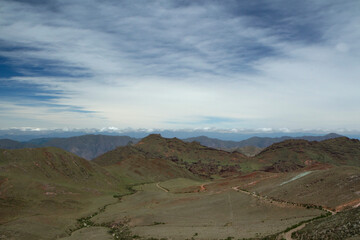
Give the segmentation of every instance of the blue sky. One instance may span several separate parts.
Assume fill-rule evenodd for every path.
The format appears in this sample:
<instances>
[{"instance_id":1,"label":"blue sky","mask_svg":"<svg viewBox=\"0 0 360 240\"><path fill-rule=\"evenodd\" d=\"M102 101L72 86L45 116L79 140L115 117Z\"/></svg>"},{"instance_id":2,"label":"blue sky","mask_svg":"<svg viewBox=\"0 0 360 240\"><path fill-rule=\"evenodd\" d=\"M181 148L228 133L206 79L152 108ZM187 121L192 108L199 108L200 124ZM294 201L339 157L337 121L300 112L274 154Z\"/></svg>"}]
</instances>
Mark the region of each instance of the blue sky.
<instances>
[{"instance_id":1,"label":"blue sky","mask_svg":"<svg viewBox=\"0 0 360 240\"><path fill-rule=\"evenodd\" d=\"M360 130L360 27L360 1L230 1L119 1L65 0L51 1L1 0L0 5L0 128L23 127L50 128L100 128L112 126L119 128L160 128L164 129L203 128L234 129L320 129L332 131L339 129Z\"/></svg>"}]
</instances>

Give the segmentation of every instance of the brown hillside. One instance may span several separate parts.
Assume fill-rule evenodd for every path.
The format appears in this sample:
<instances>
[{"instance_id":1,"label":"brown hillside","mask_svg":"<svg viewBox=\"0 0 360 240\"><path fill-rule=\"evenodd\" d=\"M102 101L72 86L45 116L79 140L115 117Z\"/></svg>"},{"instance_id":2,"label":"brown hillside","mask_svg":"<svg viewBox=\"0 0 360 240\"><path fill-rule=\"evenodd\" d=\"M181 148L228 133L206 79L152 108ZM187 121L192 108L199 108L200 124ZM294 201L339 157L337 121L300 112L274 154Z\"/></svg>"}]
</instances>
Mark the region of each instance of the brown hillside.
<instances>
[{"instance_id":1,"label":"brown hillside","mask_svg":"<svg viewBox=\"0 0 360 240\"><path fill-rule=\"evenodd\" d=\"M152 134L145 138L144 138L138 143L136 145L137 148L142 150L145 152L150 152L159 156L163 158L177 158L184 161L191 162L195 162L201 160L206 161L217 160L221 160L228 163L237 162L248 158L246 156L238 152L232 153L207 147L201 145L197 142L193 142L189 143L176 138L169 139L161 137L161 135L157 134Z\"/></svg>"},{"instance_id":2,"label":"brown hillside","mask_svg":"<svg viewBox=\"0 0 360 240\"><path fill-rule=\"evenodd\" d=\"M46 147L44 148L34 148L11 150L0 150L0 161L1 175L20 178L22 176L34 179L45 179L49 181L80 183L92 184L102 186L105 182L109 183L105 185L116 185L116 179L110 176L106 171L95 164L73 154L58 148L50 147Z\"/></svg>"},{"instance_id":3,"label":"brown hillside","mask_svg":"<svg viewBox=\"0 0 360 240\"><path fill-rule=\"evenodd\" d=\"M258 174L248 179L238 179L242 181L238 185L242 188L252 192L256 192L261 195L296 203L321 205L337 211L341 211L345 208L354 206L360 203L360 167L345 166L340 167L333 167L326 169L320 169L304 170L287 173L266 173Z\"/></svg>"},{"instance_id":4,"label":"brown hillside","mask_svg":"<svg viewBox=\"0 0 360 240\"><path fill-rule=\"evenodd\" d=\"M134 184L148 182L161 181L173 178L196 178L193 174L183 167L178 165L175 163L166 159L157 157L153 154L145 152L133 146L128 146L124 147L120 147L114 150L104 154L93 160L94 162L108 170L129 184Z\"/></svg>"},{"instance_id":5,"label":"brown hillside","mask_svg":"<svg viewBox=\"0 0 360 240\"><path fill-rule=\"evenodd\" d=\"M264 169L268 171L275 171L280 172L296 170L296 169L307 166L320 163L325 164L330 164L340 166L346 165L351 166L360 166L360 141L355 139L350 139L345 137L341 137L317 142L311 142L304 140L288 140L274 144L264 150L255 157L268 165Z\"/></svg>"},{"instance_id":6,"label":"brown hillside","mask_svg":"<svg viewBox=\"0 0 360 240\"><path fill-rule=\"evenodd\" d=\"M115 150L102 155L93 161L102 166L108 166L116 164L125 164L121 162L127 160L128 165L133 159L135 165L137 161L145 161L145 159L155 159L160 160L169 162L168 164L175 164L182 169L184 168L193 173L205 177L209 177L216 175L226 176L252 170L258 167L256 164L260 164L256 159L252 160L240 153L236 152L228 152L205 147L196 142L188 143L175 138L170 139L164 138L156 134L152 134L142 140L134 146L120 147ZM151 172L151 166L147 171Z\"/></svg>"},{"instance_id":7,"label":"brown hillside","mask_svg":"<svg viewBox=\"0 0 360 240\"><path fill-rule=\"evenodd\" d=\"M291 172L305 167L309 168L333 165L340 165L359 166L360 144L358 140L353 140L346 138L339 138L317 142L311 142L304 140L287 140L283 142L274 144L264 150L256 156L251 158L244 155L238 152L229 152L210 148L203 146L196 142L184 142L176 138L169 139L161 137L159 134L152 134L142 140L133 146L120 147L113 151L108 152L97 158L93 161L102 166L119 165L122 161L126 160L129 165L132 159L138 161L145 161L145 159L160 159L170 161L181 167L186 169L193 173L204 177L221 176L230 176L235 174L251 172L255 170L264 170L270 172ZM149 166L148 172L151 172L151 167Z\"/></svg>"},{"instance_id":8,"label":"brown hillside","mask_svg":"<svg viewBox=\"0 0 360 240\"><path fill-rule=\"evenodd\" d=\"M127 193L126 186L121 181L114 177L107 171L95 164L66 151L52 147L44 148L9 150L0 149L0 233L15 237L5 239L55 239L57 235L62 235L71 227L75 226L77 218L94 211L105 204L115 200L112 195L120 192Z\"/></svg>"}]
</instances>

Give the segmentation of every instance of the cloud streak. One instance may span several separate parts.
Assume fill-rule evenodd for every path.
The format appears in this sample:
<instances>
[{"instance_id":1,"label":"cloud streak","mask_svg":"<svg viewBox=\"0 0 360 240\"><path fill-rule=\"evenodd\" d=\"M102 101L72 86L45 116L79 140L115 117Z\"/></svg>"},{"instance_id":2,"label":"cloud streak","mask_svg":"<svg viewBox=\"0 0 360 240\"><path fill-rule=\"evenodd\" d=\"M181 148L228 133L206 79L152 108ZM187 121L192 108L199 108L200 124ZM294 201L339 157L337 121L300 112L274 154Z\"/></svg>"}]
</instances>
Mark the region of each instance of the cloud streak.
<instances>
[{"instance_id":1,"label":"cloud streak","mask_svg":"<svg viewBox=\"0 0 360 240\"><path fill-rule=\"evenodd\" d=\"M358 5L355 0L340 4L335 1L300 2L291 5L285 1L264 1L250 2L228 1L224 4L217 1L191 1L180 4L175 1L105 1L100 4L95 1L53 1L46 3L35 1L11 1L3 0L0 9L0 65L2 70L0 91L2 95L0 105L7 110L1 123L5 127L14 127L12 119L18 117L17 126L53 127L100 127L112 126L142 128L226 127L231 128L345 128L360 129L360 114L355 103L360 101L356 90L360 87L358 70L360 46L357 40L360 36L357 24L360 20L358 16ZM226 119L241 119L241 121L226 121Z\"/></svg>"}]
</instances>

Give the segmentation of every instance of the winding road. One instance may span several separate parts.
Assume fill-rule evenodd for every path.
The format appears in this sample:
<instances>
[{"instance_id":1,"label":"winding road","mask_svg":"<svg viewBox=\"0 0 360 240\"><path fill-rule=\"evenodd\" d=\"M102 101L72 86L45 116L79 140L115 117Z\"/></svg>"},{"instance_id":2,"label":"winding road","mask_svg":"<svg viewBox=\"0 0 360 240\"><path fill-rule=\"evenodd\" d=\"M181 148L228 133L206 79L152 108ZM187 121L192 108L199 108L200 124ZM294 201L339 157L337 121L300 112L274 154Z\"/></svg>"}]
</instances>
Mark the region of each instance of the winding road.
<instances>
[{"instance_id":1,"label":"winding road","mask_svg":"<svg viewBox=\"0 0 360 240\"><path fill-rule=\"evenodd\" d=\"M285 204L293 206L299 206L298 204L294 203L287 202L274 200L275 199L268 198L264 196L257 195L257 194L242 190L241 188L240 190L240 186L235 186L237 187L232 187L233 190L239 192L246 194L259 199L262 200L267 201L273 204ZM283 238L287 240L293 240L292 236L291 238L292 233L300 230L305 227L307 223L304 223L299 226L287 232L283 233L282 233L278 236L280 237L279 239ZM323 210L329 212L333 215L337 213L327 208L323 208Z\"/></svg>"},{"instance_id":2,"label":"winding road","mask_svg":"<svg viewBox=\"0 0 360 240\"><path fill-rule=\"evenodd\" d=\"M160 183L159 181L156 185L157 187L165 192L169 192L169 190L161 186L160 187Z\"/></svg>"}]
</instances>

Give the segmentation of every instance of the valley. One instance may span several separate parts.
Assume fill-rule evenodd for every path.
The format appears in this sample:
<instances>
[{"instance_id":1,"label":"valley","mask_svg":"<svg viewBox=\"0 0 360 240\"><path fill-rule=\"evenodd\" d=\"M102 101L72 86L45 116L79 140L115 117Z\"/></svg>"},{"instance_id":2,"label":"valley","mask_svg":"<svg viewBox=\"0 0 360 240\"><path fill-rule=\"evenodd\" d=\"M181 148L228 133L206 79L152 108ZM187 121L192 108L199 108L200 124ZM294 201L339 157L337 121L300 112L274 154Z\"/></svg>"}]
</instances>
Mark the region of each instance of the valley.
<instances>
[{"instance_id":1,"label":"valley","mask_svg":"<svg viewBox=\"0 0 360 240\"><path fill-rule=\"evenodd\" d=\"M281 231L284 225L292 225L300 221L309 219L321 214L321 210L309 209L303 209L299 207L289 206L280 206L267 202L252 198L251 196L234 191L230 188L216 187L203 191L188 192L184 191L182 179L177 179L169 184L165 181L160 184L170 190L167 192L156 187L156 184L148 184L139 186L136 194L125 197L122 202L111 206L104 213L97 215L93 220L98 223L107 222L115 219L120 220L126 217L130 219L129 224L134 234L141 236L148 237L165 238L171 236L172 239L190 239L193 237L200 239L224 239L228 237L247 238L255 236L264 236ZM196 186L200 189L200 185Z\"/></svg>"},{"instance_id":2,"label":"valley","mask_svg":"<svg viewBox=\"0 0 360 240\"><path fill-rule=\"evenodd\" d=\"M360 236L358 216L360 201L360 141L342 137L316 142L301 140L288 140L271 145L252 158L238 152L223 151L203 146L196 142L185 142L177 138L169 139L154 134L142 139L135 144L117 147L89 161L63 150L54 147L11 149L0 149L0 239L157 239L282 239L315 239L325 239L330 236L336 239L345 231L347 238ZM325 232L321 226L329 223L332 227Z\"/></svg>"}]
</instances>

